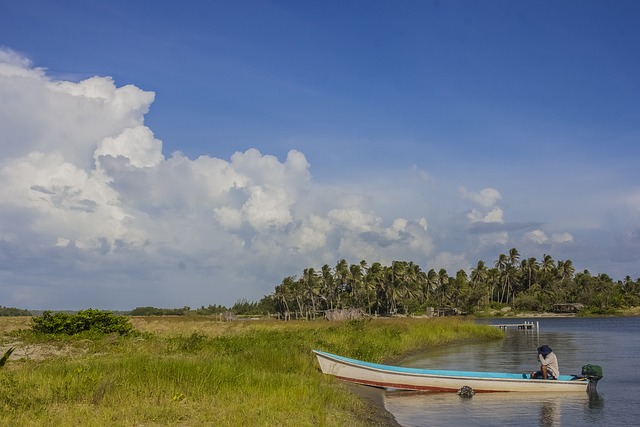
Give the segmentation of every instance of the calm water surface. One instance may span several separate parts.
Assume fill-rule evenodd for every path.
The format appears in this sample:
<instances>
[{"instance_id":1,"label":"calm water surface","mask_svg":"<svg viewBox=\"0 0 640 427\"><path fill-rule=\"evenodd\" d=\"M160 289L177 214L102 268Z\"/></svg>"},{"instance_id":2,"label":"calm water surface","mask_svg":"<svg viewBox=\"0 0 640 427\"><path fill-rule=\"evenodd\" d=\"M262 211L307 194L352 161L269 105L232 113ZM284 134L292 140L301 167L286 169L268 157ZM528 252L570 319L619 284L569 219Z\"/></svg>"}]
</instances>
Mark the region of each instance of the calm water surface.
<instances>
[{"instance_id":1,"label":"calm water surface","mask_svg":"<svg viewBox=\"0 0 640 427\"><path fill-rule=\"evenodd\" d=\"M386 409L393 414L401 425L406 427L433 426L635 426L640 425L640 318L607 318L595 319L573 318L489 320L483 323L497 324L528 321L539 322L540 329L536 331L508 330L503 341L461 344L433 350L402 360L399 364L411 367L503 372L529 372L538 368L537 347L547 343L558 356L561 374L579 374L582 366L588 363L602 366L604 378L597 385L597 395L590 396L585 393L499 393L477 394L472 399L464 399L453 393L386 392L383 397Z\"/></svg>"}]
</instances>

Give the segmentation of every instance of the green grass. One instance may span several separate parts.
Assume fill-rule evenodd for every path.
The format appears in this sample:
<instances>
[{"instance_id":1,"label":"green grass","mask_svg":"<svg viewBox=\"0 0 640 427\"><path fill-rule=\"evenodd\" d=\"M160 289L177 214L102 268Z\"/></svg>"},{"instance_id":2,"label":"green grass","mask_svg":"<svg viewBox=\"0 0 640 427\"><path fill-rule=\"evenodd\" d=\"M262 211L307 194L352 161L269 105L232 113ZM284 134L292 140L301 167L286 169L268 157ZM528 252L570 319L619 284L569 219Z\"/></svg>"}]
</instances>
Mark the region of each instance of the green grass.
<instances>
[{"instance_id":1,"label":"green grass","mask_svg":"<svg viewBox=\"0 0 640 427\"><path fill-rule=\"evenodd\" d=\"M469 338L498 338L503 335L499 330L458 320L420 319L386 319L340 322L237 322L218 324L209 320L181 322L172 319L175 325L162 324L161 333L147 327L143 333L128 337L110 335L101 338L36 336L22 331L0 339L1 349L5 347L4 342L19 340L32 347L42 344L66 349L64 355L42 359L13 357L0 372L0 411L4 425L37 426L211 426L371 426L367 406L341 382L320 372L311 349L318 349L378 363L408 352Z\"/></svg>"}]
</instances>

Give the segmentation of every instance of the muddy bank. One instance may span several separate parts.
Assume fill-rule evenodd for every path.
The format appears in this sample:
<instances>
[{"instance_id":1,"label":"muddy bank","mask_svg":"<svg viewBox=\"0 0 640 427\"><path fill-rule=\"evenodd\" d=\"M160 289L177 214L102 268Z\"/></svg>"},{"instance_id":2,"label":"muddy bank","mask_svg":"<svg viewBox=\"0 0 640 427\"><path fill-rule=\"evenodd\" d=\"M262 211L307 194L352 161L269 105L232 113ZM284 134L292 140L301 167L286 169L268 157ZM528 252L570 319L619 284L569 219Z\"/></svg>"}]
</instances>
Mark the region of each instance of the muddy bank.
<instances>
[{"instance_id":1,"label":"muddy bank","mask_svg":"<svg viewBox=\"0 0 640 427\"><path fill-rule=\"evenodd\" d=\"M370 410L370 414L367 420L371 426L401 427L392 414L385 409L384 402L384 396L385 390L378 388L350 383L345 383L349 389L363 400Z\"/></svg>"}]
</instances>

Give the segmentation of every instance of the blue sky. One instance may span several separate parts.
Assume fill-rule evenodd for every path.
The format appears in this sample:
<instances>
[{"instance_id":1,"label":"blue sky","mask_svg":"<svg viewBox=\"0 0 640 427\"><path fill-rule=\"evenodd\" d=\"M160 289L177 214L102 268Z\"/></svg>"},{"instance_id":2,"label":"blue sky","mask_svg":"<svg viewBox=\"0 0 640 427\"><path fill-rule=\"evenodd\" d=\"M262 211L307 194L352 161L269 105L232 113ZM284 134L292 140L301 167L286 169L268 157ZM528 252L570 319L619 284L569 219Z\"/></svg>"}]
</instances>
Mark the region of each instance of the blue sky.
<instances>
[{"instance_id":1,"label":"blue sky","mask_svg":"<svg viewBox=\"0 0 640 427\"><path fill-rule=\"evenodd\" d=\"M640 4L634 1L403 1L300 2L288 1L147 2L0 1L0 188L0 305L37 309L86 308L128 309L144 305L175 307L234 303L239 297L257 301L285 277L346 258L349 262L407 260L427 269L468 270L481 259L490 264L514 246L525 257L571 259L577 268L619 279L640 277L640 175L636 164L640 154Z\"/></svg>"}]
</instances>

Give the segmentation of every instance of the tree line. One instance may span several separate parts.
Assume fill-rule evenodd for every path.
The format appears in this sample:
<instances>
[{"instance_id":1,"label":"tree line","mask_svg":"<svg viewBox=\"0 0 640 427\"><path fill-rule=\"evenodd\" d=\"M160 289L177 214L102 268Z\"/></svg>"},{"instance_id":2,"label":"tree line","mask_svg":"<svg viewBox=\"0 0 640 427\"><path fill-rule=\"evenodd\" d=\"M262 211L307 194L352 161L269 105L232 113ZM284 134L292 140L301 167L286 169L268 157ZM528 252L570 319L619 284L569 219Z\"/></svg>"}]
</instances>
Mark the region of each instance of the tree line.
<instances>
[{"instance_id":1,"label":"tree line","mask_svg":"<svg viewBox=\"0 0 640 427\"><path fill-rule=\"evenodd\" d=\"M424 271L417 263L404 261L393 261L390 266L375 262L370 265L364 260L357 264L350 264L342 258L333 268L326 264L319 269L305 268L300 277L294 276L285 277L272 294L263 298L261 306L271 305L279 314L296 313L308 319L325 310L355 308L370 314L415 314L426 313L428 307L455 309L460 312L472 313L479 310L509 306L517 309L531 311L551 311L556 304L573 303L582 304L593 312L602 312L613 309L640 305L640 279L632 280L628 275L623 281L615 281L605 274L593 275L587 270L576 273L571 260L555 260L545 253L540 261L534 257L522 258L514 247L508 253L499 255L490 267L482 260L468 273L464 270L459 270L452 276L444 269Z\"/></svg>"},{"instance_id":2,"label":"tree line","mask_svg":"<svg viewBox=\"0 0 640 427\"><path fill-rule=\"evenodd\" d=\"M459 270L452 276L444 269L424 271L418 264L410 261L393 261L390 266L375 262L370 265L364 260L352 265L342 258L333 268L326 264L318 270L312 267L304 269L301 276L286 276L272 293L255 302L242 299L229 308L221 305L210 305L194 309L187 306L173 309L150 307L138 307L124 314L139 316L188 315L218 315L231 312L236 315L260 315L277 313L286 317L313 318L327 310L355 309L370 314L386 315L401 314L425 314L428 307L453 309L458 312L472 313L489 308L497 309L507 306L526 311L552 311L556 304L574 303L583 304L590 313L603 313L620 308L640 306L640 278L633 280L628 275L622 280L615 281L606 274L593 275L587 270L576 273L571 260L555 260L545 253L540 261L534 257L522 258L517 249L513 248L501 255L489 266L481 260L470 272ZM32 316L28 310L0 306L0 316Z\"/></svg>"}]
</instances>

